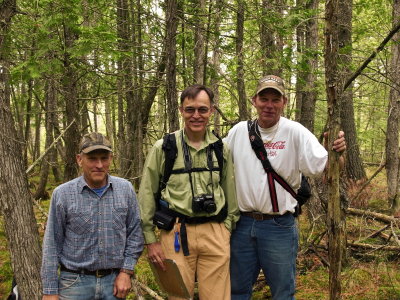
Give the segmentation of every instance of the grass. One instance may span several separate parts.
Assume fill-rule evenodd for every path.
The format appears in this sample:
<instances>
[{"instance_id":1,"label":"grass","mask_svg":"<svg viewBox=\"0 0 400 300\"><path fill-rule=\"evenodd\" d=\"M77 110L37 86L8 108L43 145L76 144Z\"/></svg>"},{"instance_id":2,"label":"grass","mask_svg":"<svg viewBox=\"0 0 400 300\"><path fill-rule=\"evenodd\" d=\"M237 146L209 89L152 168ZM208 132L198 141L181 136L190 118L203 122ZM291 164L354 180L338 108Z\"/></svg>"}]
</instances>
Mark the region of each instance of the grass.
<instances>
[{"instance_id":1,"label":"grass","mask_svg":"<svg viewBox=\"0 0 400 300\"><path fill-rule=\"evenodd\" d=\"M348 263L342 270L342 299L357 300L400 300L400 253L367 250L365 251L350 252ZM296 300L328 299L329 281L329 271L320 258L328 260L326 248L326 237L322 238L318 250L319 256L312 252L305 250L310 241L325 230L323 221L311 226L304 214L300 217L300 250L298 258L298 266ZM356 206L388 214L389 210L385 198L386 193L384 174L380 174L367 189ZM0 299L5 299L11 289L12 277L12 272L2 218L0 216ZM359 217L347 216L347 232L349 240L358 240L383 227L383 224L376 221ZM137 264L136 272L138 280L162 296L166 298L156 283L146 259L146 253L144 253ZM252 299L271 299L270 291L262 280L256 284ZM35 208L39 231L42 237L45 222L45 217L41 211ZM47 212L50 200L40 201L40 206ZM380 242L375 237L362 242L373 244ZM48 189L50 194L55 185L52 181ZM400 228L394 228L396 235L400 237ZM127 299L135 299L135 294L131 293ZM148 295L144 294L145 299L153 299Z\"/></svg>"}]
</instances>

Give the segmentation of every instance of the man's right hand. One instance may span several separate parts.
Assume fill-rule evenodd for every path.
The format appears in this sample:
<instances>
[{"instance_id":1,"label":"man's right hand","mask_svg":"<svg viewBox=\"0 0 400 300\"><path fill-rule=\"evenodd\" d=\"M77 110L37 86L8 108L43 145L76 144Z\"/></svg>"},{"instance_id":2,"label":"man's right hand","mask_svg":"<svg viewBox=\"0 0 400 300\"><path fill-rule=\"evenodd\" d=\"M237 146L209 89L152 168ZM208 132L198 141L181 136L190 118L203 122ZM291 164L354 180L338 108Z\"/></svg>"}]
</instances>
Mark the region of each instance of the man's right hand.
<instances>
[{"instance_id":1,"label":"man's right hand","mask_svg":"<svg viewBox=\"0 0 400 300\"><path fill-rule=\"evenodd\" d=\"M57 300L59 299L59 295L57 294L53 295L43 295L42 300Z\"/></svg>"},{"instance_id":2,"label":"man's right hand","mask_svg":"<svg viewBox=\"0 0 400 300\"><path fill-rule=\"evenodd\" d=\"M154 242L156 243L147 244L148 257L149 261L162 268L162 270L166 271L166 268L163 262L166 258L163 252L162 247L160 242Z\"/></svg>"}]
</instances>

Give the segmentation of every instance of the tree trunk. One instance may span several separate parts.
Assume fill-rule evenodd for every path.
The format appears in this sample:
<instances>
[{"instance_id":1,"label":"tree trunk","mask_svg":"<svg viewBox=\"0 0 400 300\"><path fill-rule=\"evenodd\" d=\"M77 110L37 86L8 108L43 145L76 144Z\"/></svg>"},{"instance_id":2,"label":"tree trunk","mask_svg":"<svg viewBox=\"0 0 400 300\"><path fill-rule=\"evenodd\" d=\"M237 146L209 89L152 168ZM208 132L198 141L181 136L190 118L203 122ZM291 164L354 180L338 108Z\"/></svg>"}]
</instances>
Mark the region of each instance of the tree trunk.
<instances>
[{"instance_id":1,"label":"tree trunk","mask_svg":"<svg viewBox=\"0 0 400 300\"><path fill-rule=\"evenodd\" d=\"M329 299L341 299L341 279L340 279L342 255L343 233L344 228L342 223L339 186L339 154L332 150L328 146L329 152L327 181L328 185L328 206L327 225L329 244L329 260L330 264L329 273ZM340 128L340 112L342 95L341 94L342 89L338 71L339 30L338 26L339 0L331 0L326 3L325 24L325 63L326 85L328 104L328 133L329 131L328 145L332 145L338 135Z\"/></svg>"},{"instance_id":2,"label":"tree trunk","mask_svg":"<svg viewBox=\"0 0 400 300\"><path fill-rule=\"evenodd\" d=\"M19 291L23 299L40 299L41 295L41 280L40 276L41 254L39 236L29 191L28 182L24 167L23 158L23 151L21 147L21 140L18 140L10 108L10 91L8 83L9 75L9 65L7 61L7 35L12 18L16 12L16 0L5 0L0 5L0 47L0 128L3 128L0 132L0 211L4 218L4 223L5 231L11 256L11 263L17 283L19 287Z\"/></svg>"},{"instance_id":3,"label":"tree trunk","mask_svg":"<svg viewBox=\"0 0 400 300\"><path fill-rule=\"evenodd\" d=\"M36 98L35 105L35 109L33 109L37 112L35 115L35 134L32 149L32 161L35 161L40 155L40 151L41 151L40 147L41 135L41 123L42 119L40 99Z\"/></svg>"},{"instance_id":4,"label":"tree trunk","mask_svg":"<svg viewBox=\"0 0 400 300\"><path fill-rule=\"evenodd\" d=\"M242 0L237 0L238 8L237 12L236 35L236 46L237 66L236 71L237 69L237 79L236 77L237 84L238 98L239 116L239 120L248 120L247 102L247 98L245 89L244 76L244 55L243 51L244 31L244 26L245 2Z\"/></svg>"},{"instance_id":5,"label":"tree trunk","mask_svg":"<svg viewBox=\"0 0 400 300\"><path fill-rule=\"evenodd\" d=\"M79 146L81 135L79 128L80 121L79 110L79 105L77 95L77 82L78 74L69 53L66 51L64 54L64 77L62 82L63 84L63 93L65 102L66 114L66 123L69 124L74 123L65 134L65 152L66 158L65 158L64 181L68 181L77 177L78 171L78 167L76 161L76 155L79 151ZM64 41L66 49L70 49L78 38L68 24L64 24Z\"/></svg>"},{"instance_id":6,"label":"tree trunk","mask_svg":"<svg viewBox=\"0 0 400 300\"><path fill-rule=\"evenodd\" d=\"M281 54L282 43L275 27L277 23L277 20L283 17L278 8L280 4L278 0L262 0L261 14L260 18L260 37L262 56L262 65L263 75L273 74L278 76L282 76L282 67L280 66Z\"/></svg>"},{"instance_id":7,"label":"tree trunk","mask_svg":"<svg viewBox=\"0 0 400 300\"><path fill-rule=\"evenodd\" d=\"M314 13L307 21L305 24L304 33L300 32L301 37L300 42L300 49L303 54L304 60L301 66L308 66L304 69L299 70L296 89L296 120L302 124L312 132L314 131L315 105L317 98L316 75L318 64L317 56L315 54L318 50L318 32L317 11L319 0L307 0L305 4L307 10L313 11ZM302 5L302 2L297 4Z\"/></svg>"},{"instance_id":8,"label":"tree trunk","mask_svg":"<svg viewBox=\"0 0 400 300\"><path fill-rule=\"evenodd\" d=\"M33 81L29 79L28 84L28 94L26 106L26 115L25 124L24 139L25 141L23 149L24 149L23 157L24 157L25 166L28 167L28 147L30 139L31 121L32 101L32 97Z\"/></svg>"},{"instance_id":9,"label":"tree trunk","mask_svg":"<svg viewBox=\"0 0 400 300\"><path fill-rule=\"evenodd\" d=\"M351 183L356 183L366 180L366 174L363 165L357 138L356 128L354 115L353 94L352 85L344 91L341 110L341 116L342 128L345 133L347 146L346 157L346 174ZM350 68L352 64L352 1L344 0L340 0L339 7L339 28L340 32L339 36L340 54L340 60L343 67L342 78L350 78L352 71Z\"/></svg>"},{"instance_id":10,"label":"tree trunk","mask_svg":"<svg viewBox=\"0 0 400 300\"><path fill-rule=\"evenodd\" d=\"M195 7L194 14L194 56L193 75L194 83L203 84L204 75L205 69L204 61L205 53L205 39L204 34L205 30L204 28L206 11L205 8L205 0L194 0ZM176 18L176 14L172 17Z\"/></svg>"},{"instance_id":11,"label":"tree trunk","mask_svg":"<svg viewBox=\"0 0 400 300\"><path fill-rule=\"evenodd\" d=\"M220 79L219 80L221 71L220 68L221 46L221 40L218 35L220 28L222 16L222 8L224 4L224 0L217 0L215 6L214 17L211 22L211 29L215 34L214 42L212 51L213 53L212 59L211 74L211 80L210 84L212 89L214 93L214 103L218 108L220 97L219 89ZM219 113L215 110L214 117L214 128L216 133L220 135L220 117Z\"/></svg>"},{"instance_id":12,"label":"tree trunk","mask_svg":"<svg viewBox=\"0 0 400 300\"><path fill-rule=\"evenodd\" d=\"M135 110L133 106L134 102L133 86L132 81L133 76L132 71L132 58L128 56L123 56L118 63L118 69L120 85L118 85L119 93L118 105L119 115L119 130L118 134L119 138L119 152L120 170L119 172L121 177L130 177L132 173L132 137L134 136L134 132L132 132L134 120L130 117ZM118 44L119 50L127 53L131 51L130 46L131 36L128 4L127 0L116 0L117 10L117 34L119 39Z\"/></svg>"},{"instance_id":13,"label":"tree trunk","mask_svg":"<svg viewBox=\"0 0 400 300\"><path fill-rule=\"evenodd\" d=\"M54 104L55 92L52 85L47 81L45 91L45 124L46 132L45 149L48 149L53 142L54 139L53 134L53 126L52 122L54 111ZM39 184L33 196L34 199L48 199L49 195L46 190L46 186L48 178L50 167L51 159L53 155L54 158L54 152L55 148L52 148L43 158L41 164L40 175L40 179Z\"/></svg>"},{"instance_id":14,"label":"tree trunk","mask_svg":"<svg viewBox=\"0 0 400 300\"><path fill-rule=\"evenodd\" d=\"M390 95L388 109L387 129L386 142L386 167L387 175L388 197L389 204L392 208L394 215L400 215L400 177L399 170L400 166L399 151L399 132L400 110L400 43L400 34L399 32L394 35L393 39L394 41L391 48L392 53L389 76L391 83ZM400 0L393 0L393 25L396 25L400 19Z\"/></svg>"},{"instance_id":15,"label":"tree trunk","mask_svg":"<svg viewBox=\"0 0 400 300\"><path fill-rule=\"evenodd\" d=\"M166 33L165 54L167 59L166 70L166 96L167 106L169 125L169 131L172 132L179 129L178 101L176 86L176 35L178 23L177 12L178 8L178 4L177 0L168 0L166 10ZM199 83L203 80L201 75L201 80Z\"/></svg>"},{"instance_id":16,"label":"tree trunk","mask_svg":"<svg viewBox=\"0 0 400 300\"><path fill-rule=\"evenodd\" d=\"M61 133L59 129L59 123L57 115L57 110L58 106L57 101L57 92L56 81L52 78L48 78L49 88L49 92L50 98L49 96L50 123L51 127L50 132L53 138L53 140ZM62 175L59 166L58 159L58 145L60 142L49 151L49 158L50 164L52 168L52 172L56 183L62 183Z\"/></svg>"}]
</instances>

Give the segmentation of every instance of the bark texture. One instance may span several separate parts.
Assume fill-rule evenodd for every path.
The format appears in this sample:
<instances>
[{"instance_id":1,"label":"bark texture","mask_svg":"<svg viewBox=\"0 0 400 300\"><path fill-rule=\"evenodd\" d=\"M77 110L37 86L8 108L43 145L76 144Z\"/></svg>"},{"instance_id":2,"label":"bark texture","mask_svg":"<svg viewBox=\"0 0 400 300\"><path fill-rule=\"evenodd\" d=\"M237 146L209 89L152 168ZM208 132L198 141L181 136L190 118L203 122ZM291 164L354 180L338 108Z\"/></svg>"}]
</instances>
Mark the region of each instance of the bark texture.
<instances>
[{"instance_id":1,"label":"bark texture","mask_svg":"<svg viewBox=\"0 0 400 300\"><path fill-rule=\"evenodd\" d=\"M386 167L387 175L388 197L389 205L393 207L393 211L396 215L400 215L400 200L399 193L400 186L399 182L400 178L399 170L400 166L399 149L399 132L400 110L400 34L398 31L393 38L394 42L391 48L392 54L390 68L389 78L391 82L391 86L388 111L386 145ZM393 0L393 25L395 26L400 20L400 0Z\"/></svg>"},{"instance_id":2,"label":"bark texture","mask_svg":"<svg viewBox=\"0 0 400 300\"><path fill-rule=\"evenodd\" d=\"M328 184L328 205L327 226L329 245L329 260L330 264L329 273L329 299L341 299L341 276L342 246L343 242L344 226L341 215L341 207L339 185L339 154L329 149L328 170L327 182ZM326 3L325 24L325 62L326 84L328 107L328 130L329 134L328 145L332 145L338 135L340 128L340 112L342 95L341 94L342 89L339 77L338 55L339 47L339 30L338 26L339 0L331 0Z\"/></svg>"},{"instance_id":3,"label":"bark texture","mask_svg":"<svg viewBox=\"0 0 400 300\"><path fill-rule=\"evenodd\" d=\"M8 85L9 73L7 58L6 41L10 23L12 18L16 12L16 1L5 0L0 5L0 118L0 166L0 211L4 219L5 232L11 256L11 262L15 277L19 287L19 291L23 299L40 299L41 295L41 281L40 277L41 253L38 231L32 205L30 192L28 186L28 182L24 167L22 141L18 139L10 109L10 90Z\"/></svg>"}]
</instances>

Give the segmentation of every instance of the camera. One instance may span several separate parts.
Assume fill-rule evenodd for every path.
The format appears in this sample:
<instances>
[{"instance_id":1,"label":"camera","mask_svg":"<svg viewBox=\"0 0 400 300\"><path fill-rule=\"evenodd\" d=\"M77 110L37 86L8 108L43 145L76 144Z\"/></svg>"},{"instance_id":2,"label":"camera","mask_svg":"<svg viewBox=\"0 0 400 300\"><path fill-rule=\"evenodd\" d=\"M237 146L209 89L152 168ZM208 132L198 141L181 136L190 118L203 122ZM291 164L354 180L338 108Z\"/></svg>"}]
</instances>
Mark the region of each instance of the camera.
<instances>
[{"instance_id":1,"label":"camera","mask_svg":"<svg viewBox=\"0 0 400 300\"><path fill-rule=\"evenodd\" d=\"M192 208L193 212L197 213L203 211L207 212L208 213L212 213L216 211L216 206L213 195L209 194L202 194L202 195L194 197L192 203Z\"/></svg>"}]
</instances>

